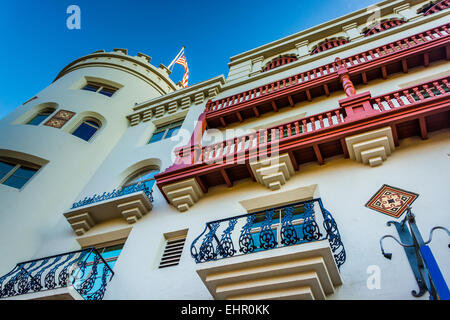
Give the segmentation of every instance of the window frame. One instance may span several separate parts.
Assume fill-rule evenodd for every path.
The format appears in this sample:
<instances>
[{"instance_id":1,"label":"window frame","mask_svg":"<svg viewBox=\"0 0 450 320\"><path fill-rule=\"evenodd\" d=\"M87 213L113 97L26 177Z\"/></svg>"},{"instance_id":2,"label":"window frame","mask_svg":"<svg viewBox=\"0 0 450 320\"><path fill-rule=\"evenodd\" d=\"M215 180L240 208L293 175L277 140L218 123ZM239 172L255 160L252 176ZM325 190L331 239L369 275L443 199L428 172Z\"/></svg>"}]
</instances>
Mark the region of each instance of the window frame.
<instances>
[{"instance_id":1,"label":"window frame","mask_svg":"<svg viewBox=\"0 0 450 320\"><path fill-rule=\"evenodd\" d=\"M99 120L95 118L91 117L87 117L87 118L82 119L80 123L72 130L71 134L76 137L84 141L89 142L93 139L94 135L95 137L99 131L102 127L102 122ZM96 129L97 130L88 138L90 139L86 140L79 136L74 134L83 124L87 124L86 125ZM96 123L97 127L98 128L96 128L91 124L88 122L92 122Z\"/></svg>"},{"instance_id":2,"label":"window frame","mask_svg":"<svg viewBox=\"0 0 450 320\"><path fill-rule=\"evenodd\" d=\"M51 108L45 108L34 114L25 124L29 125L38 126L39 126L46 122L52 114L54 114L57 109ZM42 114L49 112L47 113L50 113L46 116L47 117L37 124L31 124L30 122L34 120L34 119Z\"/></svg>"},{"instance_id":3,"label":"window frame","mask_svg":"<svg viewBox=\"0 0 450 320\"><path fill-rule=\"evenodd\" d=\"M171 129L177 128L177 126L180 130L183 124L184 120L185 119L181 120L164 125L158 128L159 127L156 128L151 137L149 140L148 144L151 144L160 141L165 140L167 137L167 135ZM158 140L154 141L152 141L152 140L155 135L156 134L161 132L164 132L163 136ZM175 136L173 135L168 138ZM175 135L176 135L179 133L177 132Z\"/></svg>"},{"instance_id":4,"label":"window frame","mask_svg":"<svg viewBox=\"0 0 450 320\"><path fill-rule=\"evenodd\" d=\"M118 259L123 250L125 245L125 241L118 241L118 243L95 246L95 248L97 252L109 266L110 261L111 262L116 262ZM118 247L116 246L121 246L119 254L116 256L111 257L107 258L102 255L105 253L105 249L106 249L114 247ZM92 262L87 262L85 266L89 266L93 265L93 260ZM98 263L103 264L103 260ZM114 265L111 269L113 270Z\"/></svg>"},{"instance_id":5,"label":"window frame","mask_svg":"<svg viewBox=\"0 0 450 320\"><path fill-rule=\"evenodd\" d=\"M160 173L160 168L156 166L149 166L143 168L139 170L137 170L126 179L122 186L122 189L125 188L140 184L144 184L152 180L156 182L156 180L154 177L144 180L136 182L129 182L130 180L134 180L136 176L137 176L144 172L157 171L158 171L156 174ZM154 185L153 183L152 190Z\"/></svg>"},{"instance_id":6,"label":"window frame","mask_svg":"<svg viewBox=\"0 0 450 320\"><path fill-rule=\"evenodd\" d=\"M7 172L4 176L0 178L0 184L21 191L29 182L39 171L42 167L38 165L26 161L22 161L18 159L14 159L5 157L0 157L0 162L6 163L14 166L12 169ZM20 167L26 167L30 169L36 170L32 176L19 188L4 184L8 179L14 175Z\"/></svg>"},{"instance_id":7,"label":"window frame","mask_svg":"<svg viewBox=\"0 0 450 320\"><path fill-rule=\"evenodd\" d=\"M97 93L99 93L107 97L111 97L120 89L113 86L104 84L99 82L92 81L88 81L82 86L81 90L86 91ZM96 91L84 89L88 86L97 87L98 87ZM102 93L103 89L110 90L108 91L113 91L111 95L109 95Z\"/></svg>"}]
</instances>

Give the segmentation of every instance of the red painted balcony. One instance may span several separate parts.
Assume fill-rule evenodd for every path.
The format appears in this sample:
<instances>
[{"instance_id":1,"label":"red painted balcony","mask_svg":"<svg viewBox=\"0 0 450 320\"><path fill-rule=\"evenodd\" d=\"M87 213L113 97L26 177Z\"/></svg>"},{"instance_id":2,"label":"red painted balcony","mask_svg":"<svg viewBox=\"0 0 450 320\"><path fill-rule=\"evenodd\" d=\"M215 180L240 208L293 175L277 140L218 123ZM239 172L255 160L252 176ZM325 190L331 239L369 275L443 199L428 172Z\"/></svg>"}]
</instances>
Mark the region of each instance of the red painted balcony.
<instances>
[{"instance_id":1,"label":"red painted balcony","mask_svg":"<svg viewBox=\"0 0 450 320\"><path fill-rule=\"evenodd\" d=\"M420 135L424 140L430 132L450 127L450 76L388 93L372 98L369 92L360 94L341 100L339 108L306 117L274 127L264 129L217 143L205 146L196 145L175 149L177 158L175 164L164 172L156 176L157 184L160 189L165 185L194 177L205 193L209 187L224 184L232 187L233 181L248 178L254 178L249 164L251 160L271 155L275 149L279 154L288 153L296 171L302 164L315 161L322 165L327 158L339 155L349 156L345 142L346 137L388 126L392 128L393 140L397 147L400 139Z\"/></svg>"},{"instance_id":2,"label":"red painted balcony","mask_svg":"<svg viewBox=\"0 0 450 320\"><path fill-rule=\"evenodd\" d=\"M284 107L292 107L297 103L304 101L310 101L315 97L327 95L334 91L341 90L340 78L337 72L337 64L333 62L323 66L248 90L231 96L208 102L206 106L206 123L209 128L225 126L231 123L259 116L261 114L277 110ZM381 78L386 79L390 73L407 72L409 68L420 66L428 66L431 62L444 59L450 59L449 29L450 23L440 26L343 59L342 60L349 70L349 76L354 84L366 84L371 80Z\"/></svg>"}]
</instances>

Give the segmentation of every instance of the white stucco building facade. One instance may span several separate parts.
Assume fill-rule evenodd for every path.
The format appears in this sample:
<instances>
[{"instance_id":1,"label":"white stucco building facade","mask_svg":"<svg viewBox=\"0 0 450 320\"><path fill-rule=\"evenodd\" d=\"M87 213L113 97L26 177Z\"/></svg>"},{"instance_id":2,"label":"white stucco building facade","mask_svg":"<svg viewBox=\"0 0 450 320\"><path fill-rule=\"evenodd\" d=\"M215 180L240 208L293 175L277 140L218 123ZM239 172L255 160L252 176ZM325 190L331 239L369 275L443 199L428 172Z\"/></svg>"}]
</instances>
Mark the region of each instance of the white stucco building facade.
<instances>
[{"instance_id":1,"label":"white stucco building facade","mask_svg":"<svg viewBox=\"0 0 450 320\"><path fill-rule=\"evenodd\" d=\"M389 220L400 222L406 214L396 217L394 210L404 211L410 198L401 198L392 211L378 212L368 202L386 184L417 196L411 206L425 241L434 226L448 227L450 143L450 41L448 1L380 1L375 8L361 10L229 58L229 73L184 88L170 79L170 72L163 64L155 68L146 54L129 55L126 49L100 50L77 59L62 69L51 84L0 121L0 295L2 299L162 299L166 300L257 299L429 299L429 291L414 298L410 290L420 290L404 249L391 239L383 242L385 250L393 255L390 261L381 254L380 238L389 233L398 238L395 227L385 225ZM443 230L433 233L433 240L429 245L447 284L450 280L448 236ZM336 222L338 230L328 228L325 222Z\"/></svg>"}]
</instances>

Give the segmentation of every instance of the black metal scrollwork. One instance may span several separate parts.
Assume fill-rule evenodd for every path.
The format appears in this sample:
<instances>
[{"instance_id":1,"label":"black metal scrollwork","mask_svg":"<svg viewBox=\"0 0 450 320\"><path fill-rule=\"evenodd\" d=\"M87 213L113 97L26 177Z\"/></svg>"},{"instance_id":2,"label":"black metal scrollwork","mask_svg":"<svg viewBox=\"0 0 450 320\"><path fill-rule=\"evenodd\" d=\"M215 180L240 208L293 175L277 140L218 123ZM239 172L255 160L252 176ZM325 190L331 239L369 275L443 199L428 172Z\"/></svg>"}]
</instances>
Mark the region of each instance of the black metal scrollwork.
<instances>
[{"instance_id":1,"label":"black metal scrollwork","mask_svg":"<svg viewBox=\"0 0 450 320\"><path fill-rule=\"evenodd\" d=\"M96 250L92 248L35 260L17 264L13 270L0 278L0 298L13 296L45 290L72 286L86 299L94 300L103 298L108 280L108 276L114 274L107 263ZM93 262L89 263L87 259L93 252L94 256ZM100 271L100 275L97 267L101 260L104 266ZM87 269L89 269L88 275L85 274ZM96 292L92 292L95 288Z\"/></svg>"},{"instance_id":2,"label":"black metal scrollwork","mask_svg":"<svg viewBox=\"0 0 450 320\"><path fill-rule=\"evenodd\" d=\"M273 230L272 229L273 217L275 213L275 211L271 210L267 210L265 216L266 218L262 224L261 230L259 235L260 247L261 248L268 250L266 249L271 249L277 247L277 243L275 235Z\"/></svg>"},{"instance_id":3,"label":"black metal scrollwork","mask_svg":"<svg viewBox=\"0 0 450 320\"><path fill-rule=\"evenodd\" d=\"M119 189L115 189L111 192L105 192L101 195L94 194L93 196L89 197L85 197L84 199L74 203L73 204L71 209L73 209L81 207L102 201L107 200L136 192L143 191L146 195L150 202L153 202L153 196L152 194L153 190L150 190L147 185L140 183L136 184Z\"/></svg>"},{"instance_id":4,"label":"black metal scrollwork","mask_svg":"<svg viewBox=\"0 0 450 320\"><path fill-rule=\"evenodd\" d=\"M218 246L218 254L222 256L223 258L232 256L237 252L235 251L233 242L231 238L231 234L237 222L237 219L231 219L229 222L229 226L225 229Z\"/></svg>"},{"instance_id":5,"label":"black metal scrollwork","mask_svg":"<svg viewBox=\"0 0 450 320\"><path fill-rule=\"evenodd\" d=\"M247 221L245 225L243 226L239 240L239 244L240 248L239 251L245 254L253 252L253 251L258 248L256 247L251 233L251 229L254 223L256 217L254 214L247 216Z\"/></svg>"},{"instance_id":6,"label":"black metal scrollwork","mask_svg":"<svg viewBox=\"0 0 450 320\"><path fill-rule=\"evenodd\" d=\"M281 246L298 245L302 243L328 239L338 268L346 261L346 253L335 221L330 213L324 208L320 198L311 200L300 202L287 206L215 221L207 223L203 232L191 243L191 254L197 264L213 260L235 256L237 246L240 254L247 254L263 250L269 250ZM219 226L228 223L219 240L216 233ZM314 206L317 202L320 207L323 220L314 211ZM231 236L237 226L241 226L239 238ZM265 219L259 224L255 223L257 216L264 214ZM277 239L277 227L280 233L280 239ZM305 208L303 213L295 210ZM196 244L202 239L201 245ZM319 224L317 218L323 223ZM280 212L280 219L277 218Z\"/></svg>"},{"instance_id":7,"label":"black metal scrollwork","mask_svg":"<svg viewBox=\"0 0 450 320\"><path fill-rule=\"evenodd\" d=\"M310 202L308 202L304 204L305 212L304 211L305 217L303 225L303 235L304 235L303 239L309 241L318 240L320 239L322 235L320 232L319 227L314 218L314 203Z\"/></svg>"},{"instance_id":8,"label":"black metal scrollwork","mask_svg":"<svg viewBox=\"0 0 450 320\"><path fill-rule=\"evenodd\" d=\"M217 255L217 254L214 248L213 241L216 232L219 226L219 222L217 222L209 225L210 230L206 235L199 250L198 259L199 262L206 261L215 260Z\"/></svg>"},{"instance_id":9,"label":"black metal scrollwork","mask_svg":"<svg viewBox=\"0 0 450 320\"><path fill-rule=\"evenodd\" d=\"M281 243L286 246L292 245L297 243L300 240L294 227L292 221L293 221L293 217L294 207L293 208L292 206L284 208L285 215L282 217L281 238Z\"/></svg>"},{"instance_id":10,"label":"black metal scrollwork","mask_svg":"<svg viewBox=\"0 0 450 320\"><path fill-rule=\"evenodd\" d=\"M346 254L344 246L342 242L340 234L336 223L329 211L324 208L321 202L320 203L321 208L324 218L323 225L327 233L327 239L329 240L330 246L334 255L334 258L339 269L343 265L346 260Z\"/></svg>"}]
</instances>

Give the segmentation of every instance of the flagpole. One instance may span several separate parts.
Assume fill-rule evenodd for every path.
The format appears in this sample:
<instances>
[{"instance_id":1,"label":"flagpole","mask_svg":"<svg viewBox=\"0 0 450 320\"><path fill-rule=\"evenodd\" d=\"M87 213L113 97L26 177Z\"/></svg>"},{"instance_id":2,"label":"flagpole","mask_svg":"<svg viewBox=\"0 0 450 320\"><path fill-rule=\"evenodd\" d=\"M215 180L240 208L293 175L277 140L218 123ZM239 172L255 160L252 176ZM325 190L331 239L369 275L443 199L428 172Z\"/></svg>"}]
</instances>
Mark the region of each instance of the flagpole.
<instances>
[{"instance_id":1,"label":"flagpole","mask_svg":"<svg viewBox=\"0 0 450 320\"><path fill-rule=\"evenodd\" d=\"M175 57L169 65L168 68L170 70L171 66L172 68L175 62L179 57L182 53L185 48L185 46L183 46L180 51Z\"/></svg>"}]
</instances>

